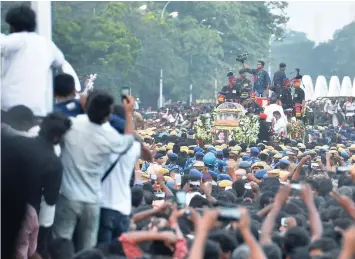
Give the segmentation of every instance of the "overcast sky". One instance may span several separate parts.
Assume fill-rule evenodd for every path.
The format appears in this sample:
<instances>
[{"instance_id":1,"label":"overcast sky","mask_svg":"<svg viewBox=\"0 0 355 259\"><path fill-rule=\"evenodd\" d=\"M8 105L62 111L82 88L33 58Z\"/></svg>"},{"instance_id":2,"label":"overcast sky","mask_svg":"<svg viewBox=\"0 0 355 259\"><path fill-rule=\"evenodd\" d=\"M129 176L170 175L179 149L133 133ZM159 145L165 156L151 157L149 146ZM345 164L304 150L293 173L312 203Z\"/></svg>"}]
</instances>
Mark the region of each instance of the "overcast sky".
<instances>
[{"instance_id":1,"label":"overcast sky","mask_svg":"<svg viewBox=\"0 0 355 259\"><path fill-rule=\"evenodd\" d=\"M305 32L311 40L316 41L317 43L331 39L335 31L355 20L355 1L290 1L287 11L290 18L288 25L289 28L293 30Z\"/></svg>"}]
</instances>

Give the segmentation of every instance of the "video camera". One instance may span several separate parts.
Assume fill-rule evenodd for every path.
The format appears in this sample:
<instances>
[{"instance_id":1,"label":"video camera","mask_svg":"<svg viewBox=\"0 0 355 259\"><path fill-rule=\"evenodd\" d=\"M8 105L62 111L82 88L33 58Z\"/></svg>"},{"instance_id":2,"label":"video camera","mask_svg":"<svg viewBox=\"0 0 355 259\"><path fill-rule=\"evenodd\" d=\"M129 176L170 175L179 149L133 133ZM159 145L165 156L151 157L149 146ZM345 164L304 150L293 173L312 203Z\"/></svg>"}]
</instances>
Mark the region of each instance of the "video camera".
<instances>
[{"instance_id":1,"label":"video camera","mask_svg":"<svg viewBox=\"0 0 355 259\"><path fill-rule=\"evenodd\" d=\"M244 53L242 54L238 54L236 58L236 61L242 62L242 63L246 60L248 59L249 53Z\"/></svg>"}]
</instances>

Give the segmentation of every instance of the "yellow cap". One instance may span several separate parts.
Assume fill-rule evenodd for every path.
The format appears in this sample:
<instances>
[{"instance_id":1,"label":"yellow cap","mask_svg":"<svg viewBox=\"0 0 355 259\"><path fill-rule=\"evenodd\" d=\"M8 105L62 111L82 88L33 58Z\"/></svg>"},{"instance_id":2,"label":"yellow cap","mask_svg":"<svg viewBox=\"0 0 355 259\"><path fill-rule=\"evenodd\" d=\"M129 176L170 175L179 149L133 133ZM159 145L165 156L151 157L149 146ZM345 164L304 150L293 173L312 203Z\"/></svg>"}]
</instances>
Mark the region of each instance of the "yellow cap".
<instances>
[{"instance_id":1,"label":"yellow cap","mask_svg":"<svg viewBox=\"0 0 355 259\"><path fill-rule=\"evenodd\" d=\"M173 180L174 179L169 176L164 176L165 183L166 182Z\"/></svg>"},{"instance_id":2,"label":"yellow cap","mask_svg":"<svg viewBox=\"0 0 355 259\"><path fill-rule=\"evenodd\" d=\"M273 158L277 159L281 159L282 158L282 154L280 153L278 153L274 155Z\"/></svg>"},{"instance_id":3,"label":"yellow cap","mask_svg":"<svg viewBox=\"0 0 355 259\"><path fill-rule=\"evenodd\" d=\"M261 162L257 162L253 164L252 167L252 168L256 167L260 167L258 168L263 167L264 167L264 164Z\"/></svg>"},{"instance_id":4,"label":"yellow cap","mask_svg":"<svg viewBox=\"0 0 355 259\"><path fill-rule=\"evenodd\" d=\"M349 147L349 151L355 151L355 144L353 144Z\"/></svg>"},{"instance_id":5,"label":"yellow cap","mask_svg":"<svg viewBox=\"0 0 355 259\"><path fill-rule=\"evenodd\" d=\"M267 172L268 177L279 177L280 173L280 170L278 169L273 169L275 170L271 170Z\"/></svg>"},{"instance_id":6,"label":"yellow cap","mask_svg":"<svg viewBox=\"0 0 355 259\"><path fill-rule=\"evenodd\" d=\"M218 185L219 187L223 188L227 187L232 186L233 182L229 180L223 180L219 182Z\"/></svg>"},{"instance_id":7,"label":"yellow cap","mask_svg":"<svg viewBox=\"0 0 355 259\"><path fill-rule=\"evenodd\" d=\"M198 167L199 168L204 167L204 162L200 161L195 161L195 164L194 162L193 167Z\"/></svg>"},{"instance_id":8,"label":"yellow cap","mask_svg":"<svg viewBox=\"0 0 355 259\"><path fill-rule=\"evenodd\" d=\"M163 175L163 176L169 173L169 170L165 168L160 168L157 170L157 174L159 175Z\"/></svg>"}]
</instances>

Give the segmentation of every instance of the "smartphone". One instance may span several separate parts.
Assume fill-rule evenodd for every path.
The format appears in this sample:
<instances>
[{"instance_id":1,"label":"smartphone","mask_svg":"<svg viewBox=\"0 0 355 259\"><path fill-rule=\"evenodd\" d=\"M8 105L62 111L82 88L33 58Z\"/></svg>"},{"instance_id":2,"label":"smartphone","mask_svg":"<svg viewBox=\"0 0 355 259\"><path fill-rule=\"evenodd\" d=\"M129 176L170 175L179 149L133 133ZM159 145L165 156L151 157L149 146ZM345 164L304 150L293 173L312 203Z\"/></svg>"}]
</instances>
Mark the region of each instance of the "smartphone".
<instances>
[{"instance_id":1,"label":"smartphone","mask_svg":"<svg viewBox=\"0 0 355 259\"><path fill-rule=\"evenodd\" d=\"M281 221L281 226L286 227L288 227L287 218L282 218Z\"/></svg>"},{"instance_id":2,"label":"smartphone","mask_svg":"<svg viewBox=\"0 0 355 259\"><path fill-rule=\"evenodd\" d=\"M295 190L301 190L301 184L291 184L290 187Z\"/></svg>"},{"instance_id":3,"label":"smartphone","mask_svg":"<svg viewBox=\"0 0 355 259\"><path fill-rule=\"evenodd\" d=\"M182 182L182 179L180 174L175 174L175 178L174 176L175 180L175 182L177 186L180 186Z\"/></svg>"},{"instance_id":4,"label":"smartphone","mask_svg":"<svg viewBox=\"0 0 355 259\"><path fill-rule=\"evenodd\" d=\"M184 191L179 191L177 192L176 193L176 200L178 208L181 209L185 208L186 204L186 192Z\"/></svg>"},{"instance_id":5,"label":"smartphone","mask_svg":"<svg viewBox=\"0 0 355 259\"><path fill-rule=\"evenodd\" d=\"M123 101L125 98L127 101L127 96L131 95L130 94L130 88L128 87L122 87L121 90L121 100Z\"/></svg>"},{"instance_id":6,"label":"smartphone","mask_svg":"<svg viewBox=\"0 0 355 259\"><path fill-rule=\"evenodd\" d=\"M151 180L155 180L153 181L157 180L157 175L155 174L151 174Z\"/></svg>"},{"instance_id":7,"label":"smartphone","mask_svg":"<svg viewBox=\"0 0 355 259\"><path fill-rule=\"evenodd\" d=\"M156 200L160 200L165 199L165 193L163 192L155 192Z\"/></svg>"},{"instance_id":8,"label":"smartphone","mask_svg":"<svg viewBox=\"0 0 355 259\"><path fill-rule=\"evenodd\" d=\"M241 216L241 212L239 208L221 208L219 212L219 215L218 220L223 221L239 221Z\"/></svg>"}]
</instances>

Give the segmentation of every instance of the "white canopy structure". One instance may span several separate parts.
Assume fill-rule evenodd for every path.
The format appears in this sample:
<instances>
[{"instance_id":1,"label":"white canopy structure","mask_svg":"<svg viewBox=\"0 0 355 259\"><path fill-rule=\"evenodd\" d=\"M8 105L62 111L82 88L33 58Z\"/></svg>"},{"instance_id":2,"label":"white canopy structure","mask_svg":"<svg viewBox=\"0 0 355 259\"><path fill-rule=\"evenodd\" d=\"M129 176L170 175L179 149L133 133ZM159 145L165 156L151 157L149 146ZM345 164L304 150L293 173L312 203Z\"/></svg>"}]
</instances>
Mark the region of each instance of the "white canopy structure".
<instances>
[{"instance_id":1,"label":"white canopy structure","mask_svg":"<svg viewBox=\"0 0 355 259\"><path fill-rule=\"evenodd\" d=\"M336 76L332 76L329 83L328 97L339 97L340 95L340 81L338 77Z\"/></svg>"},{"instance_id":2,"label":"white canopy structure","mask_svg":"<svg viewBox=\"0 0 355 259\"><path fill-rule=\"evenodd\" d=\"M352 96L355 97L355 77L353 81L352 92Z\"/></svg>"},{"instance_id":3,"label":"white canopy structure","mask_svg":"<svg viewBox=\"0 0 355 259\"><path fill-rule=\"evenodd\" d=\"M304 77L303 75L302 81L304 88L305 93L305 97L306 101L313 100L315 100L313 84L311 77L309 75L305 75Z\"/></svg>"},{"instance_id":4,"label":"white canopy structure","mask_svg":"<svg viewBox=\"0 0 355 259\"><path fill-rule=\"evenodd\" d=\"M314 94L315 98L316 99L320 97L327 97L328 95L328 89L327 82L324 76L320 75L322 76L318 76L316 82Z\"/></svg>"},{"instance_id":5,"label":"white canopy structure","mask_svg":"<svg viewBox=\"0 0 355 259\"><path fill-rule=\"evenodd\" d=\"M345 76L342 81L340 93L340 96L345 97L353 96L352 95L352 84L351 80L349 76Z\"/></svg>"}]
</instances>

